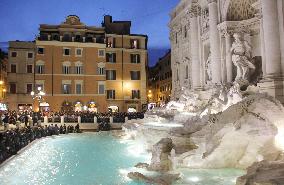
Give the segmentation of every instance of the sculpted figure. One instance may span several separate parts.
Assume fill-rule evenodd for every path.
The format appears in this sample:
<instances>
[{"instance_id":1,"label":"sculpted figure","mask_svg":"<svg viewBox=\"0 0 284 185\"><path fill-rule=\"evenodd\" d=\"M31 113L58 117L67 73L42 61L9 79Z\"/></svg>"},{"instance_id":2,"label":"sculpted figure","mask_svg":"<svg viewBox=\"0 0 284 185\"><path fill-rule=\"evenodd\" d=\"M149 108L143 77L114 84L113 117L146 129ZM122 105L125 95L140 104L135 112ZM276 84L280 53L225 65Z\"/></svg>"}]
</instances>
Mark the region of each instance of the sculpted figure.
<instances>
[{"instance_id":1,"label":"sculpted figure","mask_svg":"<svg viewBox=\"0 0 284 185\"><path fill-rule=\"evenodd\" d=\"M206 62L205 67L208 77L208 81L211 81L212 79L212 75L211 60L211 52L210 52Z\"/></svg>"},{"instance_id":2,"label":"sculpted figure","mask_svg":"<svg viewBox=\"0 0 284 185\"><path fill-rule=\"evenodd\" d=\"M246 41L242 41L239 34L235 33L233 36L235 40L233 44L232 45L231 51L232 53L232 59L233 63L237 68L237 75L235 80L243 79L244 80L248 80L248 76L249 72L250 69L254 70L255 68L254 63L253 65L250 61L251 57L251 47Z\"/></svg>"}]
</instances>

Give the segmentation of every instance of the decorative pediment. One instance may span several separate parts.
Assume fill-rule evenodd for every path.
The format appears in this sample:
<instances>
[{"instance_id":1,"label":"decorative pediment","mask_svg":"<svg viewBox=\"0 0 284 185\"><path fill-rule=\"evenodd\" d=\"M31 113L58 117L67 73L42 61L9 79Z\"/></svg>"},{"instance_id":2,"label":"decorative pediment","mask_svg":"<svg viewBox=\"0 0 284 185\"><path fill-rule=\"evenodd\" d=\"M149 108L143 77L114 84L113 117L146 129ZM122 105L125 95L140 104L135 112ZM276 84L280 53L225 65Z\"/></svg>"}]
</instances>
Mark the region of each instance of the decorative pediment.
<instances>
[{"instance_id":1,"label":"decorative pediment","mask_svg":"<svg viewBox=\"0 0 284 185\"><path fill-rule=\"evenodd\" d=\"M84 25L84 24L80 22L80 18L78 16L74 15L71 15L67 16L67 17L64 23L64 24L75 25Z\"/></svg>"}]
</instances>

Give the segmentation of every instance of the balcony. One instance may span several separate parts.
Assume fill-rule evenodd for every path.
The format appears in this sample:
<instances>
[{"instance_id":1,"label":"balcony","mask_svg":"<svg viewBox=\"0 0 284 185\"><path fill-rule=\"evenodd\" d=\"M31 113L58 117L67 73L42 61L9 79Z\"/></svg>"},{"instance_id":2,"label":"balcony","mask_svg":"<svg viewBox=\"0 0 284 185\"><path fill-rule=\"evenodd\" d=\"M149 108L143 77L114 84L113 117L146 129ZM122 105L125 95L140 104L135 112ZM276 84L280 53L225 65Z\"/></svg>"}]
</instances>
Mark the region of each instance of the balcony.
<instances>
[{"instance_id":1,"label":"balcony","mask_svg":"<svg viewBox=\"0 0 284 185\"><path fill-rule=\"evenodd\" d=\"M86 37L79 37L77 36L73 37L69 36L51 35L41 35L37 37L38 42L39 41L55 41L68 42L72 42L89 43L99 43L104 44L105 42L105 38L103 37L97 37L97 39L94 35L94 37L90 36Z\"/></svg>"}]
</instances>

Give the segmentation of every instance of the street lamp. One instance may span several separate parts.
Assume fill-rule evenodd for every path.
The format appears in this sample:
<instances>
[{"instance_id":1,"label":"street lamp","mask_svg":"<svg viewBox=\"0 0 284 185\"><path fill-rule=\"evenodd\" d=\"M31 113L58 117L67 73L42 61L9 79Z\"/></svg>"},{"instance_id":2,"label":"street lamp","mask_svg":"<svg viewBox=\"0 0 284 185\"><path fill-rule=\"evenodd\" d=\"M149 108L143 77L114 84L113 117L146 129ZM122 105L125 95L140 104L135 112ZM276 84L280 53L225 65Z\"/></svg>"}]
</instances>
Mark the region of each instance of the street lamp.
<instances>
[{"instance_id":1,"label":"street lamp","mask_svg":"<svg viewBox=\"0 0 284 185\"><path fill-rule=\"evenodd\" d=\"M36 92L32 91L30 92L32 93L30 93L33 99L33 100L37 100L39 105L41 104L39 103L43 100L43 96L45 96L45 92L43 92L41 87L38 87Z\"/></svg>"},{"instance_id":2,"label":"street lamp","mask_svg":"<svg viewBox=\"0 0 284 185\"><path fill-rule=\"evenodd\" d=\"M5 85L3 80L0 80L0 87L1 95L1 99L2 101L5 97L6 90Z\"/></svg>"}]
</instances>

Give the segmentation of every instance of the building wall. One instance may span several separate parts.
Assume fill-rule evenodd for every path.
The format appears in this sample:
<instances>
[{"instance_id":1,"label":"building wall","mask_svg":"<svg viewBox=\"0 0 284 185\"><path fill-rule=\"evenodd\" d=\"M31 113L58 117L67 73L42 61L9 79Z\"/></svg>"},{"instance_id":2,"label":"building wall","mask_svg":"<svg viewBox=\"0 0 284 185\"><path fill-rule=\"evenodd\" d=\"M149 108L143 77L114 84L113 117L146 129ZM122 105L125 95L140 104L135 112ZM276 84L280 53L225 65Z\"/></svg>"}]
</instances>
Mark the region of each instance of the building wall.
<instances>
[{"instance_id":1,"label":"building wall","mask_svg":"<svg viewBox=\"0 0 284 185\"><path fill-rule=\"evenodd\" d=\"M104 40L93 40L90 42L86 40L88 33L101 34L104 28L96 27L89 27L80 22L78 16L68 16L65 22L60 25L41 25L40 30L40 36L36 41L36 51L39 48L44 48L44 54L36 53L35 65L44 63L44 74L35 73L35 84L39 84L44 83L44 91L46 95L43 100L48 103L51 111L60 111L64 102L69 102L73 104L80 101L83 105L87 105L91 101L95 102L99 112L107 112L109 106L118 106L120 111L127 111L129 107L136 107L137 111L142 111L142 105L146 103L146 79L147 53L147 36L143 35L132 35L106 34L104 31ZM84 74L63 74L62 68L63 64L70 63L73 68L78 61L82 63ZM104 70L116 70L116 80L106 80L106 74L99 75L98 70L99 66L104 67ZM62 94L62 83L70 83L71 87L71 94ZM106 57L106 53L112 53L116 53L116 63L107 62ZM75 94L75 82L81 82L83 86L81 95ZM140 80L131 80L130 71L140 71ZM131 54L140 54L140 63L131 63ZM106 90L115 90L115 99L107 99ZM140 99L132 99L132 90L140 90ZM98 92L99 84L105 84L105 94L99 94ZM83 48L82 57L75 56L75 48ZM132 48L131 43L133 39L139 40L139 48ZM62 37L67 33L73 37L69 42L64 42ZM64 47L71 49L71 56L64 56L63 51ZM107 38L115 38L115 46L109 47ZM51 35L55 32L60 35L60 39L54 40ZM75 41L75 35L79 33L83 38L79 41ZM99 50L103 50L105 54L101 58L99 55ZM35 105L35 110L39 109L39 105ZM77 20L72 22L71 18ZM81 27L87 29L82 31ZM115 23L111 28L115 28Z\"/></svg>"},{"instance_id":2,"label":"building wall","mask_svg":"<svg viewBox=\"0 0 284 185\"><path fill-rule=\"evenodd\" d=\"M53 41L36 41L37 48L44 47L45 51L45 55L39 54L36 55L35 65L39 61L43 61L45 64L45 70L44 74L35 74L35 84L40 83L44 81L44 90L46 94L45 101L49 103L53 111L59 111L61 108L63 102L66 101L74 103L78 101L85 105L89 102L93 101L99 106L98 111L106 111L105 95L98 95L98 81L105 81L105 75L99 75L97 70L98 66L98 63L105 62L105 57L99 57L98 52L100 50L105 50L105 44L95 43L90 44L78 43L60 42L60 43ZM63 94L62 89L62 84L65 82L70 82L71 86L71 94ZM63 74L62 70L64 62L71 62L71 74ZM75 66L78 61L82 63L83 70L83 74L74 74ZM82 94L76 94L75 89L76 82L82 83ZM63 48L71 48L71 56L63 56ZM82 48L82 56L75 56L75 48Z\"/></svg>"},{"instance_id":3,"label":"building wall","mask_svg":"<svg viewBox=\"0 0 284 185\"><path fill-rule=\"evenodd\" d=\"M7 81L8 85L7 94L7 100L9 109L14 110L18 110L18 106L21 104L26 104L29 106L33 104L33 102L32 97L31 97L29 92L27 92L27 84L33 84L34 80L34 74L32 73L27 73L27 65L33 65L34 63L34 52L35 44L32 42L28 42L13 41L9 42L8 65L8 77ZM13 94L10 92L10 84L15 82L16 86L16 92L17 93ZM16 73L11 73L11 66L12 64L16 65ZM33 57L32 58L28 58L28 53L33 53ZM12 57L12 52L16 52L17 56L16 57Z\"/></svg>"},{"instance_id":4,"label":"building wall","mask_svg":"<svg viewBox=\"0 0 284 185\"><path fill-rule=\"evenodd\" d=\"M156 106L161 106L169 102L171 98L172 86L172 80L171 59L171 51L169 51L162 57L161 57L154 67L149 68L148 75L148 88L147 86L148 94L148 102L151 103L155 103L158 105Z\"/></svg>"}]
</instances>

